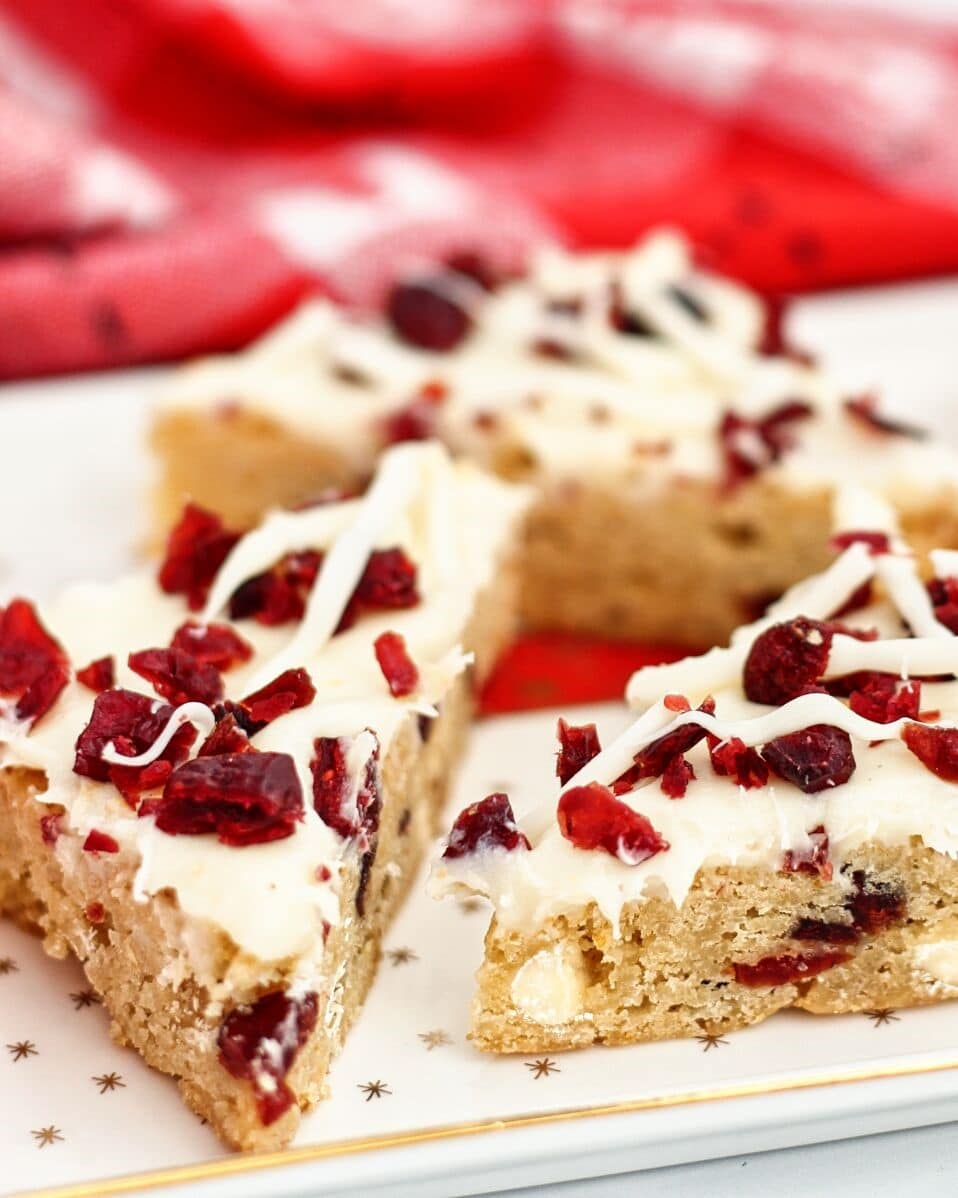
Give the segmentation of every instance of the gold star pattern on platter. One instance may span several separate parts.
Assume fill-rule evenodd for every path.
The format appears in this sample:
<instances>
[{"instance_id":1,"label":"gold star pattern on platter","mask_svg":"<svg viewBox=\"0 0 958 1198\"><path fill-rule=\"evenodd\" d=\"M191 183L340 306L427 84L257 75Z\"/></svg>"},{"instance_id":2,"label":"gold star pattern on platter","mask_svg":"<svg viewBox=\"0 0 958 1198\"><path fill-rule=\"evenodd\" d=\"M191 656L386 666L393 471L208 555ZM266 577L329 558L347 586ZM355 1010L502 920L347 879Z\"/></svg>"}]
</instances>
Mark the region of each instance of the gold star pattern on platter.
<instances>
[{"instance_id":1,"label":"gold star pattern on platter","mask_svg":"<svg viewBox=\"0 0 958 1198\"><path fill-rule=\"evenodd\" d=\"M380 1098L384 1096L389 1096L393 1093L389 1088L387 1083L380 1080L375 1081L357 1085L357 1087L365 1094L365 1101L368 1102L374 1098Z\"/></svg>"},{"instance_id":2,"label":"gold star pattern on platter","mask_svg":"<svg viewBox=\"0 0 958 1198\"><path fill-rule=\"evenodd\" d=\"M418 1037L426 1047L427 1051L431 1051L435 1048L442 1047L451 1044L453 1041L444 1030L437 1029L424 1033L420 1033Z\"/></svg>"},{"instance_id":3,"label":"gold star pattern on platter","mask_svg":"<svg viewBox=\"0 0 958 1198\"><path fill-rule=\"evenodd\" d=\"M112 1072L90 1078L98 1087L101 1095L109 1091L113 1091L119 1088L125 1088L126 1083L122 1080L121 1075L115 1072Z\"/></svg>"},{"instance_id":4,"label":"gold star pattern on platter","mask_svg":"<svg viewBox=\"0 0 958 1198\"><path fill-rule=\"evenodd\" d=\"M899 1017L893 1009L876 1009L863 1012L866 1017L872 1021L873 1026L877 1027L899 1021Z\"/></svg>"},{"instance_id":5,"label":"gold star pattern on platter","mask_svg":"<svg viewBox=\"0 0 958 1198\"><path fill-rule=\"evenodd\" d=\"M554 1073L561 1072L555 1061L550 1058L547 1057L525 1062L526 1068L531 1071L533 1079L536 1080L542 1077L547 1077Z\"/></svg>"},{"instance_id":6,"label":"gold star pattern on platter","mask_svg":"<svg viewBox=\"0 0 958 1198\"><path fill-rule=\"evenodd\" d=\"M74 1010L78 1010L100 1004L101 1000L97 994L90 987L76 992L70 993L69 997L74 1005Z\"/></svg>"},{"instance_id":7,"label":"gold star pattern on platter","mask_svg":"<svg viewBox=\"0 0 958 1198\"><path fill-rule=\"evenodd\" d=\"M34 1043L28 1040L7 1044L6 1047L10 1053L14 1062L28 1058L33 1055L38 1055L38 1051Z\"/></svg>"},{"instance_id":8,"label":"gold star pattern on platter","mask_svg":"<svg viewBox=\"0 0 958 1198\"><path fill-rule=\"evenodd\" d=\"M417 954L407 946L388 951L388 955L393 966L395 967L417 961L419 959Z\"/></svg>"},{"instance_id":9,"label":"gold star pattern on platter","mask_svg":"<svg viewBox=\"0 0 958 1198\"><path fill-rule=\"evenodd\" d=\"M64 1137L59 1129L53 1125L30 1131L37 1143L37 1147L41 1149L46 1146L51 1145L58 1141L63 1141Z\"/></svg>"},{"instance_id":10,"label":"gold star pattern on platter","mask_svg":"<svg viewBox=\"0 0 958 1198\"><path fill-rule=\"evenodd\" d=\"M695 1037L698 1043L702 1045L704 1053L720 1046L728 1045L728 1041L718 1034L712 1033L704 1033Z\"/></svg>"},{"instance_id":11,"label":"gold star pattern on platter","mask_svg":"<svg viewBox=\"0 0 958 1198\"><path fill-rule=\"evenodd\" d=\"M2 957L0 960L0 976L19 971L19 967L14 959L10 957Z\"/></svg>"}]
</instances>

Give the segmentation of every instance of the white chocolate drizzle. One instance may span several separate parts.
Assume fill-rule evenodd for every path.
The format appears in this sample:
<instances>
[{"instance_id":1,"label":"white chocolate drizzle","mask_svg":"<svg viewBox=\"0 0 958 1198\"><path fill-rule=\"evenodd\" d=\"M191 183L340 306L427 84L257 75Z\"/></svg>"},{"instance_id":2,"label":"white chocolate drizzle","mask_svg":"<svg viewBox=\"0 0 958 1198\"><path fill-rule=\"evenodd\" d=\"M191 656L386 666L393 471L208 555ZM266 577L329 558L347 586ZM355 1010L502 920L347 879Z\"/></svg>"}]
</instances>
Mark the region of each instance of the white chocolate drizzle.
<instances>
[{"instance_id":1,"label":"white chocolate drizzle","mask_svg":"<svg viewBox=\"0 0 958 1198\"><path fill-rule=\"evenodd\" d=\"M101 752L102 759L109 764L122 765L135 768L149 765L160 757L180 728L189 723L193 725L199 734L199 743L209 736L215 727L216 720L212 711L207 705L197 702L187 702L177 707L171 714L166 724L151 746L137 756L124 756L117 751L111 740Z\"/></svg>"}]
</instances>

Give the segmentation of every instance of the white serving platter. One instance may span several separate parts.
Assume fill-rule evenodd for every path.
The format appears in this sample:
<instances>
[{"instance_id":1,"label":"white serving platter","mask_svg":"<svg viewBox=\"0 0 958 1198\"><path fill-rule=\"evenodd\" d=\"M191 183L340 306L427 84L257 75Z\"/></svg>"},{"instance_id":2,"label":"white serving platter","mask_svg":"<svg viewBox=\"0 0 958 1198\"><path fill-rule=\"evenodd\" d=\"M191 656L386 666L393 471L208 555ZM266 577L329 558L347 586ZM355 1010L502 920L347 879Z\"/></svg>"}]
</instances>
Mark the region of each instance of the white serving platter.
<instances>
[{"instance_id":1,"label":"white serving platter","mask_svg":"<svg viewBox=\"0 0 958 1198\"><path fill-rule=\"evenodd\" d=\"M958 1119L958 1006L829 1019L789 1013L715 1043L695 1040L540 1057L493 1058L474 1051L466 1039L469 1002L487 916L480 906L431 903L418 886L386 941L386 955L372 995L332 1074L333 1098L306 1119L293 1150L272 1157L230 1157L181 1103L174 1086L109 1040L106 1020L75 965L48 960L35 940L4 924L0 930L0 1191L101 1195L147 1191L214 1197L353 1194L456 1195L623 1171ZM0 600L17 590L42 597L70 578L115 576L133 561L144 526L142 500L148 472L142 439L150 392L164 372L130 373L9 387L0 392L0 504L7 517L0 540ZM944 283L815 300L796 313L799 339L822 349L857 382L885 384L893 409L957 428L958 380L951 361L958 285ZM549 787L556 711L490 719L477 726L452 807L497 789L507 789L521 812ZM608 738L626 719L622 708L609 704L573 712L577 719L595 719Z\"/></svg>"}]
</instances>

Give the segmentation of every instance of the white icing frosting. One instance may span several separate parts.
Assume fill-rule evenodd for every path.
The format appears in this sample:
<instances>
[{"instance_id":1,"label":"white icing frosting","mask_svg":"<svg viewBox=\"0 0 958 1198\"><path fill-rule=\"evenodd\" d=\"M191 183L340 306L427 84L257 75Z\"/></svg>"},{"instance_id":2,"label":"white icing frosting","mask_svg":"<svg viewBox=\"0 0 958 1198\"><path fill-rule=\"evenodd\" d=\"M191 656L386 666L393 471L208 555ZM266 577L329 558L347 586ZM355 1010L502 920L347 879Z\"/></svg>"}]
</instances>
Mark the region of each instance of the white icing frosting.
<instances>
[{"instance_id":1,"label":"white icing frosting","mask_svg":"<svg viewBox=\"0 0 958 1198\"><path fill-rule=\"evenodd\" d=\"M454 464L438 444L400 446L385 455L381 472L365 497L292 513L274 513L238 543L214 581L204 618L223 620L229 597L239 584L273 565L288 551L314 549L324 556L302 623L268 627L247 619L232 625L253 646L253 658L223 674L228 699L238 700L289 667L305 667L318 693L312 703L276 719L254 737L257 749L292 754L304 797L304 818L286 839L239 848L219 843L213 835L170 835L157 829L153 818L138 818L113 786L74 774L74 743L90 718L95 696L74 680L34 729L12 729L0 750L0 763L43 769L49 782L38 802L61 804L67 811L56 852L71 853L93 827L114 837L122 848L118 858L100 857L104 868L134 867L137 900L172 890L189 925L222 930L248 955L263 961L293 961L298 975L322 971L323 924L339 920L341 862L362 849L325 825L313 809L310 762L316 737L348 737L347 762L355 801L359 778L378 741L383 758L397 729L417 711L430 713L471 659L459 646L480 591L492 580L528 500L525 489L498 482L468 463ZM76 585L40 612L46 627L64 645L75 668L108 654L116 660L116 685L150 695L151 687L125 664L130 651L169 644L174 630L191 616L182 597L162 594L151 571L108 585ZM416 566L420 601L414 608L366 613L347 631L331 635L373 548L399 546ZM421 676L414 696L393 699L373 652L373 641L386 629L400 633ZM213 713L201 702L177 707L155 743L134 759L106 747L104 761L144 766L158 757L178 728L190 722L198 729L194 751L214 727ZM208 938L186 930L182 940L196 972L202 979ZM439 527L433 509L438 502L445 510Z\"/></svg>"},{"instance_id":2,"label":"white icing frosting","mask_svg":"<svg viewBox=\"0 0 958 1198\"><path fill-rule=\"evenodd\" d=\"M445 384L447 398L437 409L438 433L454 450L495 466L505 446L523 451L533 475L600 478L647 488L671 485L677 476L716 480L724 469L716 428L728 408L754 419L785 401L802 400L814 409L813 417L788 426L794 445L769 469L792 487L814 490L846 480L882 490L905 508L931 487L953 485L958 472L956 453L940 443L877 434L844 412L845 390L823 370L793 360L756 354L764 319L761 303L745 289L694 268L685 240L669 231L652 234L629 252L576 254L548 246L532 258L527 276L488 295L457 275L439 286L466 289L473 330L449 353L426 352L396 339L382 320L361 321L325 302L311 303L242 354L207 358L179 372L162 401L165 411L212 411L223 403L266 416L299 437L332 447L360 471L370 471L380 445L382 419L406 404L427 381ZM628 309L658 335L644 336L621 332L609 322L610 287L617 282ZM575 356L564 361L533 350L543 338L570 348ZM739 440L764 462L769 449L746 430ZM697 320L680 298L682 292L706 311L707 321ZM664 452L641 452L654 445Z\"/></svg>"},{"instance_id":3,"label":"white icing frosting","mask_svg":"<svg viewBox=\"0 0 958 1198\"><path fill-rule=\"evenodd\" d=\"M853 543L827 570L792 589L760 621L736 631L730 646L670 665L641 669L629 683L628 698L642 713L562 789L596 782L607 786L632 766L637 752L668 732L694 723L723 741L735 737L751 747L820 723L844 729L851 737L857 767L847 782L810 795L772 773L765 786L747 790L713 771L705 739L685 754L695 773L683 799L667 798L656 778L644 780L620 799L646 816L670 847L635 865L602 851L578 849L562 836L555 815L555 796L518 820L532 850L490 851L438 862L431 885L436 894L465 891L491 898L500 924L529 932L557 915L574 913L594 902L616 930L625 904L653 896L665 896L680 908L700 869L728 864L779 870L785 853L806 854L814 846L809 834L823 826L835 862L865 842L906 845L913 836L934 850L958 858L958 785L937 777L910 752L901 738L907 719L882 725L855 714L843 700L824 693L806 694L775 708L748 701L742 690L742 669L753 643L771 624L800 615L825 620L866 580L875 579L881 598L842 619L853 627L878 630L880 640L861 640L838 632L832 636L825 678L871 669L908 676L958 674L958 639L939 624L906 546L893 541L894 554L871 556L863 543ZM839 531L897 532L882 502L844 496L835 504ZM921 706L939 727L958 727L958 681L922 681ZM920 966L944 982L956 958L954 946L925 952ZM713 694L716 714L676 711L663 697L677 692L696 704ZM918 635L904 636L904 619ZM943 568L953 559L937 557Z\"/></svg>"}]
</instances>

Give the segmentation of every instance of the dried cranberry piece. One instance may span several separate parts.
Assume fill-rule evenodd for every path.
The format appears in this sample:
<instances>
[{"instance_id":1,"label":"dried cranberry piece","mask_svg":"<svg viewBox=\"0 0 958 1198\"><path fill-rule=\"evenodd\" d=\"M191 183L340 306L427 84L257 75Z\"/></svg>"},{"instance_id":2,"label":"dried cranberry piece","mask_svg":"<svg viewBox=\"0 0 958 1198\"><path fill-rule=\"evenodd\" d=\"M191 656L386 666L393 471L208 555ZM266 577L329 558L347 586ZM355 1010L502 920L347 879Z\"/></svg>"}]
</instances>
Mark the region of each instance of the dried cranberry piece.
<instances>
[{"instance_id":1,"label":"dried cranberry piece","mask_svg":"<svg viewBox=\"0 0 958 1198\"><path fill-rule=\"evenodd\" d=\"M272 569L249 579L239 586L230 598L229 607L230 618L235 620L251 618L267 626L276 626L302 619L309 592L314 584L322 563L322 555L312 550L303 550L285 555Z\"/></svg>"},{"instance_id":2,"label":"dried cranberry piece","mask_svg":"<svg viewBox=\"0 0 958 1198\"><path fill-rule=\"evenodd\" d=\"M347 840L362 833L367 844L373 843L378 829L382 803L379 784L379 740L374 740L374 747L363 768L363 776L355 789L348 770L347 760L350 738L322 737L313 741L314 755L310 765L313 782L314 808L324 823Z\"/></svg>"},{"instance_id":3,"label":"dried cranberry piece","mask_svg":"<svg viewBox=\"0 0 958 1198\"><path fill-rule=\"evenodd\" d=\"M814 690L827 667L834 627L802 616L771 626L758 636L751 647L743 669L743 684L746 697L753 702L776 706Z\"/></svg>"},{"instance_id":4,"label":"dried cranberry piece","mask_svg":"<svg viewBox=\"0 0 958 1198\"><path fill-rule=\"evenodd\" d=\"M393 610L409 608L418 604L420 600L417 588L417 569L401 548L392 548L373 551L353 595L352 601L364 608Z\"/></svg>"},{"instance_id":5,"label":"dried cranberry piece","mask_svg":"<svg viewBox=\"0 0 958 1198\"><path fill-rule=\"evenodd\" d=\"M250 1082L253 1086L260 1121L265 1126L272 1124L295 1103L295 1097L285 1081L298 1053L316 1026L318 1011L318 997L314 991L293 997L286 991L274 991L261 996L253 1004L236 1007L221 1022L217 1039L220 1062L231 1076Z\"/></svg>"},{"instance_id":6,"label":"dried cranberry piece","mask_svg":"<svg viewBox=\"0 0 958 1198\"><path fill-rule=\"evenodd\" d=\"M763 759L779 777L794 784L805 793L814 793L846 783L854 772L856 767L850 736L844 730L831 725L818 724L778 738L767 743L762 752Z\"/></svg>"},{"instance_id":7,"label":"dried cranberry piece","mask_svg":"<svg viewBox=\"0 0 958 1198\"><path fill-rule=\"evenodd\" d=\"M634 765L613 782L612 789L615 794L622 794L634 788L639 780L661 776L674 758L688 752L706 736L706 730L698 724L688 723L659 737L637 753L634 758ZM687 700L680 696L667 696L666 705L679 712L689 710ZM715 706L714 699L709 695L697 709L706 714L714 714ZM676 706L677 699L685 706Z\"/></svg>"},{"instance_id":8,"label":"dried cranberry piece","mask_svg":"<svg viewBox=\"0 0 958 1198\"><path fill-rule=\"evenodd\" d=\"M855 928L862 934L874 935L903 920L906 914L906 898L904 889L900 885L890 881L870 877L861 869L852 874L856 893L844 904L852 916Z\"/></svg>"},{"instance_id":9,"label":"dried cranberry piece","mask_svg":"<svg viewBox=\"0 0 958 1198\"><path fill-rule=\"evenodd\" d=\"M97 829L91 829L86 838L82 847L84 851L96 854L101 853L116 854L119 850L119 843L111 836Z\"/></svg>"},{"instance_id":10,"label":"dried cranberry piece","mask_svg":"<svg viewBox=\"0 0 958 1198\"><path fill-rule=\"evenodd\" d=\"M17 698L14 714L17 719L35 721L48 711L69 681L68 658L62 647L44 628L33 605L24 599L14 598L0 614L0 694Z\"/></svg>"},{"instance_id":11,"label":"dried cranberry piece","mask_svg":"<svg viewBox=\"0 0 958 1198\"><path fill-rule=\"evenodd\" d=\"M412 345L435 352L447 352L455 348L471 330L472 320L468 312L453 299L447 277L440 276L399 283L392 288L387 299L387 315L395 335Z\"/></svg>"},{"instance_id":12,"label":"dried cranberry piece","mask_svg":"<svg viewBox=\"0 0 958 1198\"><path fill-rule=\"evenodd\" d=\"M731 490L763 469L777 462L795 444L791 425L813 415L812 406L802 401L788 401L774 408L763 417L756 419L746 418L731 410L726 411L719 424L717 434L725 465L724 487Z\"/></svg>"},{"instance_id":13,"label":"dried cranberry piece","mask_svg":"<svg viewBox=\"0 0 958 1198\"><path fill-rule=\"evenodd\" d=\"M932 772L945 781L958 782L958 730L909 722L904 728L902 738L908 749Z\"/></svg>"},{"instance_id":14,"label":"dried cranberry piece","mask_svg":"<svg viewBox=\"0 0 958 1198\"><path fill-rule=\"evenodd\" d=\"M55 845L61 833L61 824L64 812L61 810L42 816L39 821L41 837L44 844L51 847Z\"/></svg>"},{"instance_id":15,"label":"dried cranberry piece","mask_svg":"<svg viewBox=\"0 0 958 1198\"><path fill-rule=\"evenodd\" d=\"M846 413L863 427L869 431L881 434L901 436L918 440L924 439L927 435L926 431L913 425L890 418L879 413L875 395L864 395L846 400L844 405Z\"/></svg>"},{"instance_id":16,"label":"dried cranberry piece","mask_svg":"<svg viewBox=\"0 0 958 1198\"><path fill-rule=\"evenodd\" d=\"M933 606L936 619L954 633L958 634L958 578L952 577L930 579L927 585L927 590Z\"/></svg>"},{"instance_id":17,"label":"dried cranberry piece","mask_svg":"<svg viewBox=\"0 0 958 1198\"><path fill-rule=\"evenodd\" d=\"M169 705L141 694L118 688L102 692L95 701L89 722L77 739L74 772L101 782L112 781L128 801L134 800L142 791L161 784L175 765L185 760L196 737L196 731L190 723L179 728L159 758L148 766L132 767L110 764L103 760L102 753L107 744L112 742L117 752L126 756L136 756L151 747L165 727L174 709Z\"/></svg>"},{"instance_id":18,"label":"dried cranberry piece","mask_svg":"<svg viewBox=\"0 0 958 1198\"><path fill-rule=\"evenodd\" d=\"M309 705L314 699L316 692L308 672L302 667L285 671L263 687L242 699L240 703L229 708L243 728L251 735L291 711ZM242 719L237 708L242 712Z\"/></svg>"},{"instance_id":19,"label":"dried cranberry piece","mask_svg":"<svg viewBox=\"0 0 958 1198\"><path fill-rule=\"evenodd\" d=\"M601 747L595 723L574 727L560 717L558 723L557 732L560 748L557 757L556 773L561 785L565 785L590 761L600 753Z\"/></svg>"},{"instance_id":20,"label":"dried cranberry piece","mask_svg":"<svg viewBox=\"0 0 958 1198\"><path fill-rule=\"evenodd\" d=\"M849 960L851 955L846 951L837 950L815 954L806 954L770 956L753 963L732 963L736 982L749 987L769 987L805 981Z\"/></svg>"},{"instance_id":21,"label":"dried cranberry piece","mask_svg":"<svg viewBox=\"0 0 958 1198\"><path fill-rule=\"evenodd\" d=\"M248 661L253 653L252 646L232 628L222 623L203 624L189 619L177 629L171 642L171 648L189 653L200 664L213 667L219 671L226 671L238 664Z\"/></svg>"},{"instance_id":22,"label":"dried cranberry piece","mask_svg":"<svg viewBox=\"0 0 958 1198\"><path fill-rule=\"evenodd\" d=\"M609 322L617 331L628 335L654 338L658 336L657 331L638 314L627 309L622 287L618 281L614 281L610 286L608 316ZM565 308L572 314L578 314L583 304L579 301L566 301L566 304L579 303L577 308ZM555 303L549 307L555 312Z\"/></svg>"},{"instance_id":23,"label":"dried cranberry piece","mask_svg":"<svg viewBox=\"0 0 958 1198\"><path fill-rule=\"evenodd\" d=\"M561 834L577 847L584 849L601 849L628 865L635 865L670 847L646 817L615 796L612 791L596 782L587 785L568 789L560 797L557 816Z\"/></svg>"},{"instance_id":24,"label":"dried cranberry piece","mask_svg":"<svg viewBox=\"0 0 958 1198\"><path fill-rule=\"evenodd\" d=\"M450 270L466 276L471 279L484 290L491 292L496 290L504 280L504 274L491 261L475 251L463 250L448 256L445 260L445 264Z\"/></svg>"},{"instance_id":25,"label":"dried cranberry piece","mask_svg":"<svg viewBox=\"0 0 958 1198\"><path fill-rule=\"evenodd\" d=\"M189 653L184 650L175 648L154 648L131 653L128 658L129 668L151 683L157 693L175 705L194 701L212 705L223 696L223 682L218 670L213 666L200 663Z\"/></svg>"},{"instance_id":26,"label":"dried cranberry piece","mask_svg":"<svg viewBox=\"0 0 958 1198\"><path fill-rule=\"evenodd\" d=\"M891 541L888 534L879 531L861 530L848 530L834 535L830 541L831 548L837 551L843 551L854 544L864 544L872 557L892 553Z\"/></svg>"},{"instance_id":27,"label":"dried cranberry piece","mask_svg":"<svg viewBox=\"0 0 958 1198\"><path fill-rule=\"evenodd\" d=\"M436 435L439 410L447 397L448 389L444 383L437 381L425 383L413 398L406 404L387 415L382 423L382 433L385 444L395 444L403 442L428 440Z\"/></svg>"},{"instance_id":28,"label":"dried cranberry piece","mask_svg":"<svg viewBox=\"0 0 958 1198\"><path fill-rule=\"evenodd\" d=\"M856 688L850 692L849 703L851 710L862 717L878 723L890 723L900 718L917 719L920 711L921 693L921 683L914 680L905 680L890 674L875 672L862 672L855 677Z\"/></svg>"},{"instance_id":29,"label":"dried cranberry piece","mask_svg":"<svg viewBox=\"0 0 958 1198\"><path fill-rule=\"evenodd\" d=\"M663 772L660 784L663 791L667 796L673 799L683 798L686 793L689 783L696 778L693 766L681 755L675 755L667 764Z\"/></svg>"},{"instance_id":30,"label":"dried cranberry piece","mask_svg":"<svg viewBox=\"0 0 958 1198\"><path fill-rule=\"evenodd\" d=\"M76 680L96 694L113 687L115 678L115 664L112 656L107 656L96 660L76 672Z\"/></svg>"},{"instance_id":31,"label":"dried cranberry piece","mask_svg":"<svg viewBox=\"0 0 958 1198\"><path fill-rule=\"evenodd\" d=\"M528 840L518 827L508 796L498 791L464 809L457 817L450 832L443 855L447 859L455 859L468 855L495 850L513 851L518 849L527 850L531 847Z\"/></svg>"},{"instance_id":32,"label":"dried cranberry piece","mask_svg":"<svg viewBox=\"0 0 958 1198\"><path fill-rule=\"evenodd\" d=\"M788 933L789 938L805 942L816 942L832 944L855 944L860 938L860 933L854 925L802 917L795 922Z\"/></svg>"},{"instance_id":33,"label":"dried cranberry piece","mask_svg":"<svg viewBox=\"0 0 958 1198\"><path fill-rule=\"evenodd\" d=\"M782 868L783 872L799 872L816 874L826 881L830 881L833 876L833 866L829 858L829 839L822 825L808 833L811 844L809 849L802 852L788 851L784 854Z\"/></svg>"},{"instance_id":34,"label":"dried cranberry piece","mask_svg":"<svg viewBox=\"0 0 958 1198\"><path fill-rule=\"evenodd\" d=\"M376 638L374 645L375 656L393 697L404 697L414 692L419 682L419 670L408 654L404 638L394 631L386 631Z\"/></svg>"},{"instance_id":35,"label":"dried cranberry piece","mask_svg":"<svg viewBox=\"0 0 958 1198\"><path fill-rule=\"evenodd\" d=\"M716 774L729 777L738 785L746 789L762 787L768 782L769 768L755 748L746 746L740 738L732 737L720 742L717 737L709 736L709 750L712 767Z\"/></svg>"},{"instance_id":36,"label":"dried cranberry piece","mask_svg":"<svg viewBox=\"0 0 958 1198\"><path fill-rule=\"evenodd\" d=\"M193 503L188 503L169 536L165 556L158 573L159 586L167 593L184 594L192 611L203 607L210 586L228 554L241 536L226 529L219 517Z\"/></svg>"},{"instance_id":37,"label":"dried cranberry piece","mask_svg":"<svg viewBox=\"0 0 958 1198\"><path fill-rule=\"evenodd\" d=\"M156 827L171 835L195 835L214 833L222 843L236 847L258 844L288 837L293 833L295 823L303 819L303 797L293 758L286 753L245 752L197 758L178 767L167 780L162 798L139 812L156 815Z\"/></svg>"},{"instance_id":38,"label":"dried cranberry piece","mask_svg":"<svg viewBox=\"0 0 958 1198\"><path fill-rule=\"evenodd\" d=\"M250 742L246 732L238 723L232 712L225 712L218 720L213 730L198 750L197 757L250 752L256 752L255 748Z\"/></svg>"}]
</instances>

